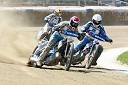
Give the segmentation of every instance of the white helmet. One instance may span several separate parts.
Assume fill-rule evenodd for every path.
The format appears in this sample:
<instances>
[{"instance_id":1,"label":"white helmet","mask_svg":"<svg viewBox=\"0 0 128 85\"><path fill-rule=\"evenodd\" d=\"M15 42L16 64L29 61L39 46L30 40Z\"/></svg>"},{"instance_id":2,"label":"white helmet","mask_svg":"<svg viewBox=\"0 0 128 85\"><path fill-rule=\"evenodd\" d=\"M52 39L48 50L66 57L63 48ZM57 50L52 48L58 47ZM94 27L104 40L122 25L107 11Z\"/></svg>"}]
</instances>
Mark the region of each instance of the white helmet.
<instances>
[{"instance_id":1,"label":"white helmet","mask_svg":"<svg viewBox=\"0 0 128 85\"><path fill-rule=\"evenodd\" d=\"M101 23L102 19L101 15L97 14L95 14L92 18L94 24L99 25Z\"/></svg>"}]
</instances>

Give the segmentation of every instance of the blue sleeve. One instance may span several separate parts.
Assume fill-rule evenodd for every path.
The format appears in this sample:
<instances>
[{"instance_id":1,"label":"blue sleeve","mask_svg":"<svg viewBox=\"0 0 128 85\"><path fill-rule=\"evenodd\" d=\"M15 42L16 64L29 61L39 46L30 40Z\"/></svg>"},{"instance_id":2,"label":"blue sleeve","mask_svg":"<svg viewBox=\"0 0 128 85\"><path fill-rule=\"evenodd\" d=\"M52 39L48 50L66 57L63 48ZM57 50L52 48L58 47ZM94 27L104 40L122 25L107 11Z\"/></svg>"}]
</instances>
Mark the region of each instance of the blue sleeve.
<instances>
[{"instance_id":1,"label":"blue sleeve","mask_svg":"<svg viewBox=\"0 0 128 85\"><path fill-rule=\"evenodd\" d=\"M81 31L82 32L88 32L88 30L91 25L90 20L88 23L82 26Z\"/></svg>"},{"instance_id":2,"label":"blue sleeve","mask_svg":"<svg viewBox=\"0 0 128 85\"><path fill-rule=\"evenodd\" d=\"M52 16L53 18L54 14L53 13L49 15L44 18L44 20L47 24L48 23Z\"/></svg>"},{"instance_id":3,"label":"blue sleeve","mask_svg":"<svg viewBox=\"0 0 128 85\"><path fill-rule=\"evenodd\" d=\"M106 40L98 35L99 34L92 34L92 37L101 41L105 42Z\"/></svg>"},{"instance_id":4,"label":"blue sleeve","mask_svg":"<svg viewBox=\"0 0 128 85\"><path fill-rule=\"evenodd\" d=\"M47 24L49 22L49 18L46 16L44 19L44 20Z\"/></svg>"},{"instance_id":5,"label":"blue sleeve","mask_svg":"<svg viewBox=\"0 0 128 85\"><path fill-rule=\"evenodd\" d=\"M105 29L104 31L104 27L102 27L100 33L101 37L107 41L109 40L109 38L106 34Z\"/></svg>"}]
</instances>

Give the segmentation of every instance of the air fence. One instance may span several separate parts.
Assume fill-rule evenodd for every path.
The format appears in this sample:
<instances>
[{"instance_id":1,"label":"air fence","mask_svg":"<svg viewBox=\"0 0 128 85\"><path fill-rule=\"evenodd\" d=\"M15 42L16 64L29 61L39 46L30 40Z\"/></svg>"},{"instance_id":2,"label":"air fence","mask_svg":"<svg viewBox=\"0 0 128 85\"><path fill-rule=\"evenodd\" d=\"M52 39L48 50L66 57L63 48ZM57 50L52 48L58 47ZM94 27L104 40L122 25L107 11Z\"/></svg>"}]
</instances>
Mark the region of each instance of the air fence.
<instances>
[{"instance_id":1,"label":"air fence","mask_svg":"<svg viewBox=\"0 0 128 85\"><path fill-rule=\"evenodd\" d=\"M128 7L119 7L109 6L111 7L107 6L108 7L104 6L91 6L81 7L77 6L69 7L62 6L64 7L50 6L48 7L1 7L0 9L0 13L6 14L6 17L11 18L16 21L17 24L17 21L22 21L22 25L25 26L43 26L45 22L44 21L44 17L53 12L54 9L59 8L62 10L62 16L63 20L69 20L70 17L74 16L74 15L79 17L81 21L80 25L81 24L82 25L86 23L87 23L87 21L91 20L92 16L97 13L101 15L103 18L103 22L101 22L105 25L128 25Z\"/></svg>"}]
</instances>

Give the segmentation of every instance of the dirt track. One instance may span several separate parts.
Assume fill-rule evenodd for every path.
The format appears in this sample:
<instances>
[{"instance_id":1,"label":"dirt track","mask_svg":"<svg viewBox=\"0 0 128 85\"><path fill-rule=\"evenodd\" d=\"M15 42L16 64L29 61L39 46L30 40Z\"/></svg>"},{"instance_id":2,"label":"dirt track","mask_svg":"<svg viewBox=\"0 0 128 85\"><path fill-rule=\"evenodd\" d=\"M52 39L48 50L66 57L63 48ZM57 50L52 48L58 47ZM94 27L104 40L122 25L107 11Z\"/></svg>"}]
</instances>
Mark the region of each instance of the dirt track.
<instances>
[{"instance_id":1,"label":"dirt track","mask_svg":"<svg viewBox=\"0 0 128 85\"><path fill-rule=\"evenodd\" d=\"M60 84L65 85L128 85L128 75L124 73L121 73L114 69L108 69L97 67L99 66L91 68L91 70L87 71L83 70L85 69L80 67L72 67L70 71L68 72L64 71L62 66L54 66L50 67L46 66L43 66L42 69L27 67L25 65L27 61L30 54L37 43L35 39L35 36L40 27L1 27L0 30L0 55L0 79L1 85L62 85ZM128 26L107 26L106 29L106 31L111 38L112 38L114 42L112 45L108 43L100 43L104 46L104 50L112 48L124 47L127 46L128 48L128 42L127 44L128 38L127 39L128 33Z\"/></svg>"}]
</instances>

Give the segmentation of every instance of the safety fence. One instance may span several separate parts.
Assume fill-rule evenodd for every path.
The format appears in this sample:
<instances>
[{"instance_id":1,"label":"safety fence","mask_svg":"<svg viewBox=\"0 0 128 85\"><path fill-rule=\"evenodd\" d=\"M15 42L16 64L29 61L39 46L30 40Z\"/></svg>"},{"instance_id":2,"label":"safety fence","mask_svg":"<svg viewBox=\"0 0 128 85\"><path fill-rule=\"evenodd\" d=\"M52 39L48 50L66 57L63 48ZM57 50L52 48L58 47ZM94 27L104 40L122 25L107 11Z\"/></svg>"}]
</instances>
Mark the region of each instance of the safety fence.
<instances>
[{"instance_id":1,"label":"safety fence","mask_svg":"<svg viewBox=\"0 0 128 85\"><path fill-rule=\"evenodd\" d=\"M79 17L81 21L81 25L85 24L87 21L91 20L92 16L97 13L101 15L103 18L103 22L101 22L105 25L128 25L128 8L126 7L92 7L88 6L90 7L59 7L62 11L62 16L63 20L69 20L70 17L75 15ZM5 16L5 18L9 18L15 20L17 24L18 21L20 21L24 23L21 25L29 26L43 26L45 22L44 21L44 17L53 12L54 9L58 8L57 6L55 7L11 7L13 8L7 7L9 8L5 7L0 8L0 11L1 15Z\"/></svg>"}]
</instances>

